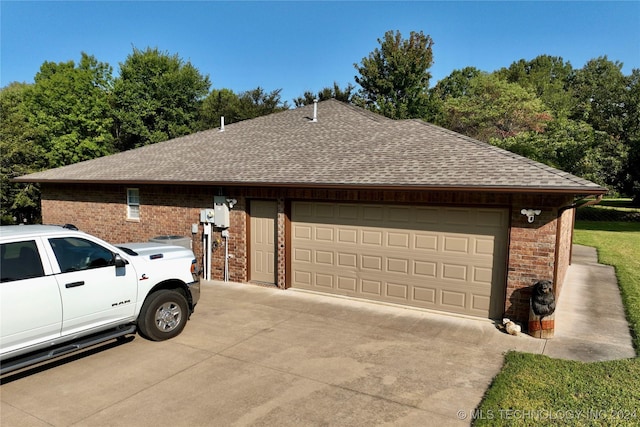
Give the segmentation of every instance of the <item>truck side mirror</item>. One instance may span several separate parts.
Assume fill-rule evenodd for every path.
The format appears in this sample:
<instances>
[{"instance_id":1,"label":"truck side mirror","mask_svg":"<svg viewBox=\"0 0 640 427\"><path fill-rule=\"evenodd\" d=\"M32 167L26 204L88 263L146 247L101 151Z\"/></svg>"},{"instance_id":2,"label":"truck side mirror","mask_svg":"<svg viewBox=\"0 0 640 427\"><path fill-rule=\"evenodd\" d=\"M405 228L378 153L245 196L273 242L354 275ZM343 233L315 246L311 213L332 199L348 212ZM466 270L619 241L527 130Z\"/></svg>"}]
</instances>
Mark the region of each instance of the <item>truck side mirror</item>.
<instances>
[{"instance_id":1,"label":"truck side mirror","mask_svg":"<svg viewBox=\"0 0 640 427\"><path fill-rule=\"evenodd\" d=\"M116 268L121 268L125 267L128 263L127 261L123 259L118 253L114 254L114 263Z\"/></svg>"}]
</instances>

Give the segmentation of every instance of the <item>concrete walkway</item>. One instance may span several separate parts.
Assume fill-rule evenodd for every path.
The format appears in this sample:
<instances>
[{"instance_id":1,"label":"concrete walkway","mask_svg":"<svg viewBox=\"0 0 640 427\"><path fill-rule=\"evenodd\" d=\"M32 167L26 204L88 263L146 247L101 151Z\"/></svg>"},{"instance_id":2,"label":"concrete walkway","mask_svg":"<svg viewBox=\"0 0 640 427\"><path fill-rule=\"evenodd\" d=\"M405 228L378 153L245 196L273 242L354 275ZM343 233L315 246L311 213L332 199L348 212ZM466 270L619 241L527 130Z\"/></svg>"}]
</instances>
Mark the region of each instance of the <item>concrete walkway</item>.
<instances>
[{"instance_id":1,"label":"concrete walkway","mask_svg":"<svg viewBox=\"0 0 640 427\"><path fill-rule=\"evenodd\" d=\"M183 333L173 340L155 343L136 336L124 344L112 344L4 377L1 389L0 425L5 426L322 426L465 426L491 382L502 368L504 352L514 350L582 360L604 360L634 356L611 270L593 262L593 251L577 247L556 318L556 337L546 341L525 335L516 337L500 332L490 320L472 319L315 294L230 283L208 282L203 285L202 300Z\"/></svg>"},{"instance_id":2,"label":"concrete walkway","mask_svg":"<svg viewBox=\"0 0 640 427\"><path fill-rule=\"evenodd\" d=\"M555 337L548 340L542 354L557 358L577 360L587 362L621 359L635 357L632 341L613 267L598 264L596 248L573 245L572 264L568 271L566 279L557 307L555 319Z\"/></svg>"}]
</instances>

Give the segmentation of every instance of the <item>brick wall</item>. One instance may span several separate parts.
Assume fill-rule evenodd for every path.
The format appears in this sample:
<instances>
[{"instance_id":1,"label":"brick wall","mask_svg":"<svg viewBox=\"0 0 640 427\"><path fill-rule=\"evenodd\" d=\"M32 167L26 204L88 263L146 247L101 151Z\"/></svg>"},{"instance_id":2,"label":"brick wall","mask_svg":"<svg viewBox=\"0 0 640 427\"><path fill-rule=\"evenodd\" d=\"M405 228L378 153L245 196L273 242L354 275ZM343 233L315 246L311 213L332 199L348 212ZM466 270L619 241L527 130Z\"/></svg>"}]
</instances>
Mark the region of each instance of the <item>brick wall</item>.
<instances>
[{"instance_id":1,"label":"brick wall","mask_svg":"<svg viewBox=\"0 0 640 427\"><path fill-rule=\"evenodd\" d=\"M505 317L521 322L526 323L529 315L529 300L533 284L539 280L550 280L556 285L558 273L564 279L569 260L567 254L571 244L570 240L571 236L564 227L560 227L561 221L558 217L558 208L570 204L571 198L556 196L516 195L513 199L513 204L510 228L510 238L505 305ZM521 213L522 208L541 209L541 214L535 218L534 223L529 223L526 216ZM565 231L563 235L561 229Z\"/></svg>"},{"instance_id":2,"label":"brick wall","mask_svg":"<svg viewBox=\"0 0 640 427\"><path fill-rule=\"evenodd\" d=\"M559 298L567 271L571 261L573 234L575 215L575 209L567 209L561 212L559 220L560 220L558 238L558 244L557 265L555 285L555 292L556 298ZM566 200L565 206L570 204L571 200Z\"/></svg>"},{"instance_id":3,"label":"brick wall","mask_svg":"<svg viewBox=\"0 0 640 427\"><path fill-rule=\"evenodd\" d=\"M112 242L143 241L162 234L169 235L191 236L191 223L198 223L200 207L211 207L213 196L195 188L122 186L94 185L89 186L81 185L66 186L60 185L44 185L42 189L42 202L43 224L59 224L70 223L76 225L82 230ZM130 188L140 188L140 220L127 220L127 199L126 190Z\"/></svg>"},{"instance_id":4,"label":"brick wall","mask_svg":"<svg viewBox=\"0 0 640 427\"><path fill-rule=\"evenodd\" d=\"M530 286L539 279L559 280L560 286L569 262L573 210L565 211L558 220L558 208L569 204L571 200L565 196L541 195L514 195L495 193L362 190L267 188L244 187L223 188L206 186L155 186L151 185L129 186L140 190L140 220L127 220L126 185L75 185L47 184L42 186L42 200L43 222L55 224L73 223L83 230L111 242L145 241L155 236L167 234L192 237L194 252L202 265L202 227L199 223L200 208L213 207L213 195L221 194L236 199L237 203L230 212L229 238L225 241L219 229L213 233L212 275L213 279L223 279L224 273L225 243L233 257L229 259L229 277L232 282L249 282L248 232L248 202L252 199L275 200L277 204L277 216L276 285L282 288L286 286L287 222L287 211L292 200L342 201L502 207L511 209L505 300L505 316L524 323L528 318ZM542 212L531 225L519 211L523 208L541 208ZM198 222L199 232L192 236L191 226Z\"/></svg>"}]
</instances>

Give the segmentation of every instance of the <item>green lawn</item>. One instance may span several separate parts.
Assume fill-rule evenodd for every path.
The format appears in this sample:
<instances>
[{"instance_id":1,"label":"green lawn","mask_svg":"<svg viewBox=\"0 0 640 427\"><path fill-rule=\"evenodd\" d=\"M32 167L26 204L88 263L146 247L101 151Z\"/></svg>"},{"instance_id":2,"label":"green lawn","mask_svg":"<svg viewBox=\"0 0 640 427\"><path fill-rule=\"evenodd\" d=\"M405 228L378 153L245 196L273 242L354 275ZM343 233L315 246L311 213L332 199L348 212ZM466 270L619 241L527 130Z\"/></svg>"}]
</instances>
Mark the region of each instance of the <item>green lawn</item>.
<instances>
[{"instance_id":1,"label":"green lawn","mask_svg":"<svg viewBox=\"0 0 640 427\"><path fill-rule=\"evenodd\" d=\"M474 426L549 426L562 425L595 426L621 426L640 425L640 359L588 363L553 359L546 356L514 352L510 352L505 357L505 363L501 372L497 375L475 414Z\"/></svg>"},{"instance_id":2,"label":"green lawn","mask_svg":"<svg viewBox=\"0 0 640 427\"><path fill-rule=\"evenodd\" d=\"M599 426L603 425L620 426L640 425L640 358L605 362L587 363L554 359L540 355L511 352L505 356L504 367L494 380L477 410L473 424L477 426L543 426L560 425ZM640 352L640 222L621 222L577 221L574 242L578 244L597 247L600 262L614 266L632 333L636 352Z\"/></svg>"},{"instance_id":3,"label":"green lawn","mask_svg":"<svg viewBox=\"0 0 640 427\"><path fill-rule=\"evenodd\" d=\"M604 198L597 204L591 207L598 208L609 209L613 208L627 211L631 210L640 211L640 210L637 206L633 206L631 198L614 198L612 199Z\"/></svg>"},{"instance_id":4,"label":"green lawn","mask_svg":"<svg viewBox=\"0 0 640 427\"><path fill-rule=\"evenodd\" d=\"M582 208L577 210L577 219L582 221L589 222L593 221L597 222L608 221L627 222L636 223L640 222L640 208L632 205L632 199L625 199L619 198L617 199L604 199L599 203L595 205Z\"/></svg>"}]
</instances>

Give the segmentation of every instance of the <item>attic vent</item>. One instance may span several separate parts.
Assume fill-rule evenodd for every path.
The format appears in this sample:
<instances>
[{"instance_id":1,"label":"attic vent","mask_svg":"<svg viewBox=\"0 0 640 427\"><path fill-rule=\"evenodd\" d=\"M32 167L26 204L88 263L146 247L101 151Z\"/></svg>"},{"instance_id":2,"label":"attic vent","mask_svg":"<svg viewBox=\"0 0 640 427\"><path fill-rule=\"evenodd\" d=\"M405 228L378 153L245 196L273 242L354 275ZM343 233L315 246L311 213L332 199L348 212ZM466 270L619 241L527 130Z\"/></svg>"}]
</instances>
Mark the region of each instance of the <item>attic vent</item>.
<instances>
[{"instance_id":1,"label":"attic vent","mask_svg":"<svg viewBox=\"0 0 640 427\"><path fill-rule=\"evenodd\" d=\"M314 104L313 117L312 122L314 122L314 123L318 121L317 118L317 112L318 100L317 98L313 100Z\"/></svg>"}]
</instances>

